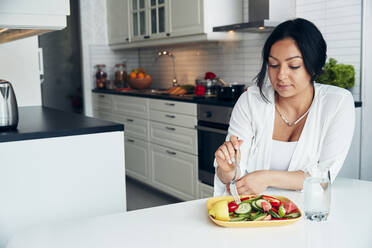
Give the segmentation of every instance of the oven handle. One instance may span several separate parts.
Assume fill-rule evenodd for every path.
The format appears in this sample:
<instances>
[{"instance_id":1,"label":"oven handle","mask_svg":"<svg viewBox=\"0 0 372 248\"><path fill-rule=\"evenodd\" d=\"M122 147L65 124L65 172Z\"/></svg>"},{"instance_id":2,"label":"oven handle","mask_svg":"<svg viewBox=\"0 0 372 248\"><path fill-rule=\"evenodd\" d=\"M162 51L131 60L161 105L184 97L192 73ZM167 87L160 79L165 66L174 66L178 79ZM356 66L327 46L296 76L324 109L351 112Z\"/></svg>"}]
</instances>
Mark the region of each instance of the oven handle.
<instances>
[{"instance_id":1,"label":"oven handle","mask_svg":"<svg viewBox=\"0 0 372 248\"><path fill-rule=\"evenodd\" d=\"M223 134L227 135L228 131L226 130L225 130L214 128L202 126L198 126L196 127L198 130L205 131L219 133L219 134Z\"/></svg>"}]
</instances>

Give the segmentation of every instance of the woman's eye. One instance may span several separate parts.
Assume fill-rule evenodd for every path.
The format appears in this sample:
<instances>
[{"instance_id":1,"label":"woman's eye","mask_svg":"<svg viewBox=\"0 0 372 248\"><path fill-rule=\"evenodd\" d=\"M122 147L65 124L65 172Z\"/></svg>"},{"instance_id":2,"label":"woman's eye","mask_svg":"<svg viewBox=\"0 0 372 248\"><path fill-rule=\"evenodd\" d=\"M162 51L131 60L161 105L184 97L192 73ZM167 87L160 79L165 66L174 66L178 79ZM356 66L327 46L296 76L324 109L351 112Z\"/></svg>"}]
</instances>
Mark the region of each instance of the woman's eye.
<instances>
[{"instance_id":1,"label":"woman's eye","mask_svg":"<svg viewBox=\"0 0 372 248\"><path fill-rule=\"evenodd\" d=\"M291 69L295 70L301 67L299 66L289 66Z\"/></svg>"},{"instance_id":2,"label":"woman's eye","mask_svg":"<svg viewBox=\"0 0 372 248\"><path fill-rule=\"evenodd\" d=\"M274 64L269 64L269 67L274 68L276 68L280 65Z\"/></svg>"}]
</instances>

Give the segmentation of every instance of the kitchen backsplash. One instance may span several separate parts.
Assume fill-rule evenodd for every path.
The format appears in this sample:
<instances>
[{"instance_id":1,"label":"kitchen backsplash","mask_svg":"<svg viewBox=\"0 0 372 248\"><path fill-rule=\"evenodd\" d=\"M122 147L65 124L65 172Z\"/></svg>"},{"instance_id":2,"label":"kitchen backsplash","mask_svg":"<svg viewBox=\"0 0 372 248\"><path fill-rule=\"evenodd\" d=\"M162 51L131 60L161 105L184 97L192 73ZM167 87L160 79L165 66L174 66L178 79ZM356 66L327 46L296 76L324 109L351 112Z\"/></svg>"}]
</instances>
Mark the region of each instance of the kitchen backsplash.
<instances>
[{"instance_id":1,"label":"kitchen backsplash","mask_svg":"<svg viewBox=\"0 0 372 248\"><path fill-rule=\"evenodd\" d=\"M182 84L193 84L196 78L211 70L228 82L236 82L250 85L261 64L261 49L268 34L246 33L241 41L227 42L194 43L164 47L157 47L115 51L110 50L107 45L89 45L91 73L94 69L94 64L105 63L111 71L115 63L127 60L128 71L137 67L144 67L153 78L153 87L160 88L170 88L173 75L173 67L172 60L166 56L155 60L157 52L162 49L170 50L176 56L177 79ZM356 71L356 83L352 91L355 99L360 101L360 82L359 78L361 54L361 0L296 0L296 15L313 21L323 33L328 45L328 57L336 58L338 62L353 65ZM244 0L244 14L247 19L248 1Z\"/></svg>"}]
</instances>

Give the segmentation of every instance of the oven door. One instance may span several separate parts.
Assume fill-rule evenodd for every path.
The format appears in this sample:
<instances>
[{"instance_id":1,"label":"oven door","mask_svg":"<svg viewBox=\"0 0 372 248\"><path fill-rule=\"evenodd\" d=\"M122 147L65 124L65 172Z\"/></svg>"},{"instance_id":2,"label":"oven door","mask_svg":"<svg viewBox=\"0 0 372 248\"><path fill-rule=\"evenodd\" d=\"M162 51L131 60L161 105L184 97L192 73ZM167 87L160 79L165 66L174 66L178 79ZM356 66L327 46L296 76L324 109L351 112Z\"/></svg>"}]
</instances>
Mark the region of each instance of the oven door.
<instances>
[{"instance_id":1,"label":"oven door","mask_svg":"<svg viewBox=\"0 0 372 248\"><path fill-rule=\"evenodd\" d=\"M227 135L228 125L216 124L201 123L199 122L197 127L198 131L198 177L201 182L213 186L214 182L215 169L213 163L214 163L215 153L219 146L223 144Z\"/></svg>"}]
</instances>

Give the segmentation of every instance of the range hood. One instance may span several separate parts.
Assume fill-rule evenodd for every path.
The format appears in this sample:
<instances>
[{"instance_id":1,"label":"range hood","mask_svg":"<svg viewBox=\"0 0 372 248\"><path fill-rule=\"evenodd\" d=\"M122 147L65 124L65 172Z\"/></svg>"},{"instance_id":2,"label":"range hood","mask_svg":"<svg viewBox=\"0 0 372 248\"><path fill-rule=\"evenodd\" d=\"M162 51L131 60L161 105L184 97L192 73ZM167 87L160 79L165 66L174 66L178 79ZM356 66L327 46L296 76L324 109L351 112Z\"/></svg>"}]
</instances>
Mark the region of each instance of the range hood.
<instances>
[{"instance_id":1,"label":"range hood","mask_svg":"<svg viewBox=\"0 0 372 248\"><path fill-rule=\"evenodd\" d=\"M70 14L69 9L69 0L35 0L31 1L27 0L0 0L0 43L3 43L15 40L37 35L56 30L60 30L66 27L67 22L65 17Z\"/></svg>"},{"instance_id":2,"label":"range hood","mask_svg":"<svg viewBox=\"0 0 372 248\"><path fill-rule=\"evenodd\" d=\"M248 0L248 18L246 17L247 22L215 27L213 29L214 32L224 32L228 31L243 32L269 32L273 30L278 24L286 20L295 18L295 0L280 0L282 1L274 0Z\"/></svg>"}]
</instances>

